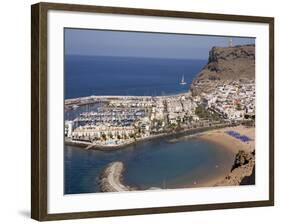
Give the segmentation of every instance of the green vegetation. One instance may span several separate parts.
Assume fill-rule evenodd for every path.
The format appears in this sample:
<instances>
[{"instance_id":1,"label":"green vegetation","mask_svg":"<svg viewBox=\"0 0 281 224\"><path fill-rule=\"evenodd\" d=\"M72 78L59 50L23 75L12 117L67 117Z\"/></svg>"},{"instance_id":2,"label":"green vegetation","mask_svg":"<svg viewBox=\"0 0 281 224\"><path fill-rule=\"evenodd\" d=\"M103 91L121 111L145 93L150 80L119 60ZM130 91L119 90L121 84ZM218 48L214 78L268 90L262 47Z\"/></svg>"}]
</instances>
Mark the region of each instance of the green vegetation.
<instances>
[{"instance_id":1,"label":"green vegetation","mask_svg":"<svg viewBox=\"0 0 281 224\"><path fill-rule=\"evenodd\" d=\"M245 114L244 116L243 125L248 126L254 126L255 124L255 115L253 115Z\"/></svg>"},{"instance_id":2,"label":"green vegetation","mask_svg":"<svg viewBox=\"0 0 281 224\"><path fill-rule=\"evenodd\" d=\"M214 121L214 120L216 121L221 120L220 115L216 113L205 109L204 106L200 105L196 108L195 113L198 117L202 119Z\"/></svg>"},{"instance_id":3,"label":"green vegetation","mask_svg":"<svg viewBox=\"0 0 281 224\"><path fill-rule=\"evenodd\" d=\"M193 117L191 116L186 116L186 114L184 118L185 120L186 121L187 121L191 123L193 121Z\"/></svg>"},{"instance_id":4,"label":"green vegetation","mask_svg":"<svg viewBox=\"0 0 281 224\"><path fill-rule=\"evenodd\" d=\"M103 133L102 136L102 138L105 142L107 139L106 134Z\"/></svg>"},{"instance_id":5,"label":"green vegetation","mask_svg":"<svg viewBox=\"0 0 281 224\"><path fill-rule=\"evenodd\" d=\"M174 131L180 128L180 124L178 123L171 123L173 124L169 124L168 129L172 131Z\"/></svg>"},{"instance_id":6,"label":"green vegetation","mask_svg":"<svg viewBox=\"0 0 281 224\"><path fill-rule=\"evenodd\" d=\"M240 111L241 110L242 110L241 104L237 104L236 109Z\"/></svg>"},{"instance_id":7,"label":"green vegetation","mask_svg":"<svg viewBox=\"0 0 281 224\"><path fill-rule=\"evenodd\" d=\"M250 115L246 114L244 116L245 119L249 119L250 117Z\"/></svg>"}]
</instances>

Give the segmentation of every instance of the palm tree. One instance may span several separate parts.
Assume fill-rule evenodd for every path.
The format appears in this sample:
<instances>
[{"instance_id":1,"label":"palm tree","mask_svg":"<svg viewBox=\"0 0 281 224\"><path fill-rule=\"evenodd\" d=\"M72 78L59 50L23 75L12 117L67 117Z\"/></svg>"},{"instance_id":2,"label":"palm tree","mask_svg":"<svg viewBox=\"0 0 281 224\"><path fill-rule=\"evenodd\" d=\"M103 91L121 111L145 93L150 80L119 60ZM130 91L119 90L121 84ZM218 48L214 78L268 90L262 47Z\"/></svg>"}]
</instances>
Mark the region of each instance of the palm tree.
<instances>
[{"instance_id":1,"label":"palm tree","mask_svg":"<svg viewBox=\"0 0 281 224\"><path fill-rule=\"evenodd\" d=\"M107 138L106 139L106 134L104 133L103 132L102 137L105 142Z\"/></svg>"}]
</instances>

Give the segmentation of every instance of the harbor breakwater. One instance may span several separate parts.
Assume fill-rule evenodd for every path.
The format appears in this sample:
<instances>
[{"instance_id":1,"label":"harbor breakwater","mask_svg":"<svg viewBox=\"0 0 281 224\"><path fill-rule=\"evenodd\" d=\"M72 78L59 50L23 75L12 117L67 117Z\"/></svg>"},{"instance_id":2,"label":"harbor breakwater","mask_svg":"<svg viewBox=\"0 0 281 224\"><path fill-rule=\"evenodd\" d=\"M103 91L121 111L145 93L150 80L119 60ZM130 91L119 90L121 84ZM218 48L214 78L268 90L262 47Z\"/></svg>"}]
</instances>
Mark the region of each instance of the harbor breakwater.
<instances>
[{"instance_id":1,"label":"harbor breakwater","mask_svg":"<svg viewBox=\"0 0 281 224\"><path fill-rule=\"evenodd\" d=\"M124 169L124 165L122 162L118 161L110 163L106 168L105 168L100 177L99 182L100 188L102 192L116 192L125 191L136 190L135 188L124 185L122 179L122 174Z\"/></svg>"}]
</instances>

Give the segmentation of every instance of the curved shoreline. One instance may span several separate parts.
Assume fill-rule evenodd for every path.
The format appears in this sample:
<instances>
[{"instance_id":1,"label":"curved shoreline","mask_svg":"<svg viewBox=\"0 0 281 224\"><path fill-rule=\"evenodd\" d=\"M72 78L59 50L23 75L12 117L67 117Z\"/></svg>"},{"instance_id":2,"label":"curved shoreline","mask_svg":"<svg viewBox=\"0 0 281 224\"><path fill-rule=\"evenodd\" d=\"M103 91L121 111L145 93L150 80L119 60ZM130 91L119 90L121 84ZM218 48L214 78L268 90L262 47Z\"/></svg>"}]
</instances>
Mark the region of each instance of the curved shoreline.
<instances>
[{"instance_id":1,"label":"curved shoreline","mask_svg":"<svg viewBox=\"0 0 281 224\"><path fill-rule=\"evenodd\" d=\"M127 147L141 142L150 141L156 139L164 139L167 137L176 138L174 139L186 137L192 135L196 135L201 133L210 132L208 131L223 129L227 127L233 127L238 125L228 124L220 124L218 125L205 127L201 127L190 129L185 129L177 131L167 133L163 133L142 138L138 138L134 141L129 142L118 145L95 145L90 142L67 140L65 138L65 144L70 145L81 147L83 147L88 150L92 149L95 150L101 150L108 151L122 149Z\"/></svg>"},{"instance_id":2,"label":"curved shoreline","mask_svg":"<svg viewBox=\"0 0 281 224\"><path fill-rule=\"evenodd\" d=\"M246 164L244 164L232 170L227 176L223 178L219 177L220 181L215 179L203 184L196 185L196 187L208 187L229 186L250 185L254 184L255 180L255 159L253 158ZM124 170L124 163L117 161L119 162L114 162L110 163L104 171L103 171L99 181L101 192L115 192L130 191L139 190L135 187L129 186L122 184L122 174ZM150 187L146 190L158 190L163 188ZM184 186L177 188L191 188L193 187L188 187Z\"/></svg>"},{"instance_id":3,"label":"curved shoreline","mask_svg":"<svg viewBox=\"0 0 281 224\"><path fill-rule=\"evenodd\" d=\"M255 179L253 174L255 171L255 165L254 144L249 144L242 142L227 135L225 132L229 128L225 128L225 129L206 132L196 136L195 137L203 140L210 141L216 144L221 144L226 150L230 150L235 154L235 158L233 162L232 167L229 167L229 173L225 176L217 176L206 182L198 183L195 187L204 187L227 186L236 186L246 184L255 184ZM137 188L130 186L125 185L122 181L122 174L124 170L124 165L121 161L117 161L109 164L101 174L99 183L102 191L107 192L128 191L137 190ZM247 129L243 127L237 127L238 130L243 131L243 128L247 131L254 132L254 128ZM187 186L183 184L180 188L191 188L191 186ZM152 187L146 190L158 189L162 188L154 188ZM247 158L245 162L241 162Z\"/></svg>"},{"instance_id":4,"label":"curved shoreline","mask_svg":"<svg viewBox=\"0 0 281 224\"><path fill-rule=\"evenodd\" d=\"M206 182L208 183L200 184L193 187L207 187L229 186L250 185L254 184L255 180L254 174L255 172L255 159L254 157L246 164L240 165L240 166L232 170L225 178L219 177L220 180L216 179ZM100 188L102 192L115 192L130 191L139 190L135 187L129 186L122 184L122 174L124 170L124 163L117 161L109 164L101 174L99 182ZM162 190L162 188L151 187L146 190ZM192 187L188 187L184 186L177 188L192 188Z\"/></svg>"},{"instance_id":5,"label":"curved shoreline","mask_svg":"<svg viewBox=\"0 0 281 224\"><path fill-rule=\"evenodd\" d=\"M231 150L235 154L242 150L249 153L255 150L255 128L253 127L247 127L240 125L241 126L232 127L228 127L220 129L209 131L197 136L196 137L202 140L208 141L218 145L222 146L227 149ZM231 136L226 133L228 131L233 131L233 130L245 135L249 136L252 140L248 142L243 142Z\"/></svg>"},{"instance_id":6,"label":"curved shoreline","mask_svg":"<svg viewBox=\"0 0 281 224\"><path fill-rule=\"evenodd\" d=\"M233 167L237 158L241 151L251 158L247 164L242 164L234 168L230 166L229 171L226 176L219 176L197 185L196 187L226 186L237 186L244 183L250 185L255 184L255 179L253 175L255 171L255 157L254 153L255 149L255 128L253 127L240 126L230 127L209 131L199 134L194 137L204 141L208 141L214 144L221 146L227 150L231 151L235 155ZM234 130L242 134L249 136L252 140L252 141L245 143L225 133L230 130Z\"/></svg>"}]
</instances>

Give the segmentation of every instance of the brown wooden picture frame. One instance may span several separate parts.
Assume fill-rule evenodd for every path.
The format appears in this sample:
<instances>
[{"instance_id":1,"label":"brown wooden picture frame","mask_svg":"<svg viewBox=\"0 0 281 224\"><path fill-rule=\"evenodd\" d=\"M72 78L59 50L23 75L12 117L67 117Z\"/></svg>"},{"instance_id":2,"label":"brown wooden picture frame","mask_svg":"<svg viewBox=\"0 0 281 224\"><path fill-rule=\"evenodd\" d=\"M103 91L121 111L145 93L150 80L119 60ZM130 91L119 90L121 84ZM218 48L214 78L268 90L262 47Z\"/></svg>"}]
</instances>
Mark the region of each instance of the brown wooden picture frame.
<instances>
[{"instance_id":1,"label":"brown wooden picture frame","mask_svg":"<svg viewBox=\"0 0 281 224\"><path fill-rule=\"evenodd\" d=\"M110 7L66 4L48 3L39 3L31 6L31 57L32 61L31 66L31 119L31 133L32 137L31 146L31 187L31 218L41 221L49 220L72 219L99 217L134 215L191 211L249 207L270 206L274 206L274 18L268 17L245 16L187 12L179 11L169 11L145 9ZM269 111L270 117L269 126L269 162L270 166L269 171L269 200L257 201L209 204L199 205L175 206L131 209L121 210L93 211L72 213L48 214L47 171L47 156L48 152L47 147L47 126L48 122L47 115L47 50L47 14L49 10L62 10L66 11L91 12L148 16L154 16L172 18L187 18L230 21L249 22L269 24L269 74L270 104Z\"/></svg>"}]
</instances>

